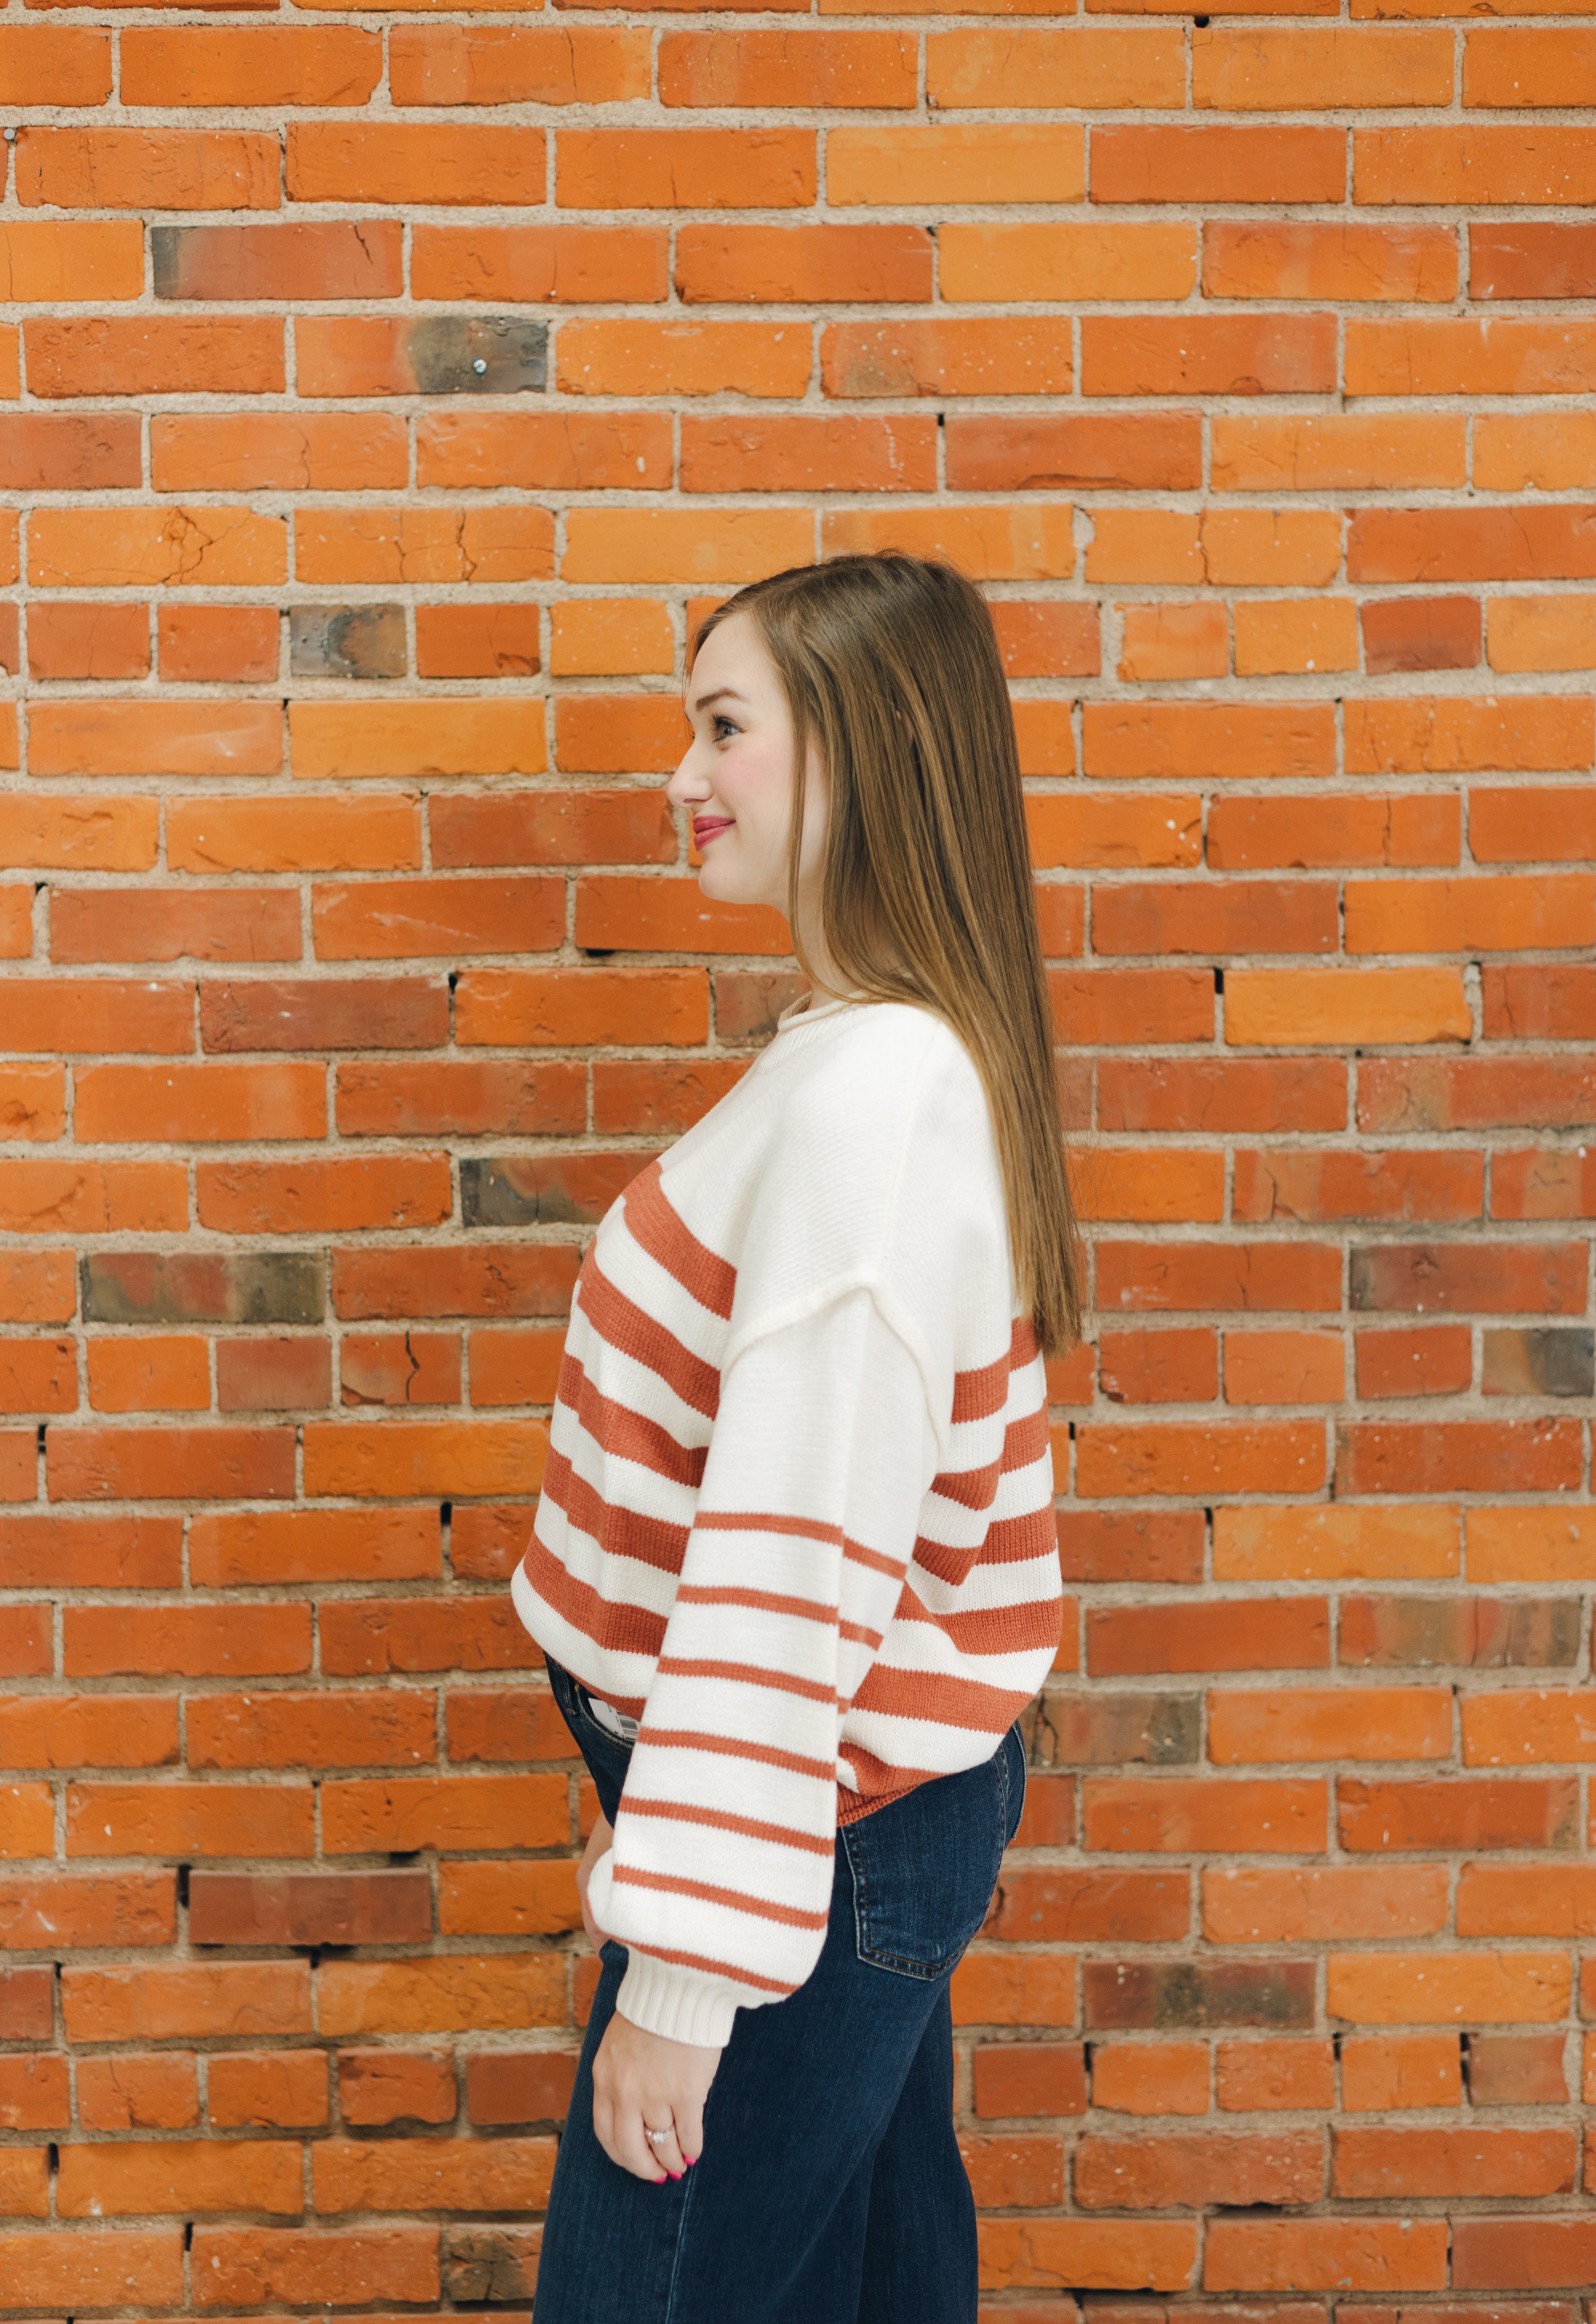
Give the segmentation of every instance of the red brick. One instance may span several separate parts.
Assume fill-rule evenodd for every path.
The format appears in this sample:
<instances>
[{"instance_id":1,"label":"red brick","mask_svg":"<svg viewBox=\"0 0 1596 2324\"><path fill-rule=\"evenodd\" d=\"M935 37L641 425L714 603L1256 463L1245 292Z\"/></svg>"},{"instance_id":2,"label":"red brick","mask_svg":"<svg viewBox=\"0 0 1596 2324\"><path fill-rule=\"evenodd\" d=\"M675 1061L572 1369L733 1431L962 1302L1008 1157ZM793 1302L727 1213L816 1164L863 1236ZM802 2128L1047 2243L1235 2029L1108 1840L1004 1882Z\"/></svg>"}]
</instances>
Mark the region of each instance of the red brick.
<instances>
[{"instance_id":1,"label":"red brick","mask_svg":"<svg viewBox=\"0 0 1596 2324\"><path fill-rule=\"evenodd\" d=\"M1536 1420L1490 1423L1350 1423L1339 1432L1336 1471L1338 1489L1343 1493L1563 1490L1575 1489L1579 1479L1580 1448L1578 1423Z\"/></svg>"},{"instance_id":2,"label":"red brick","mask_svg":"<svg viewBox=\"0 0 1596 2324\"><path fill-rule=\"evenodd\" d=\"M196 2227L193 2240L193 2264L204 2307L260 2306L271 2301L291 2304L368 2305L374 2299L409 2302L437 2301L440 2289L438 2227L390 2224L334 2234L319 2227L312 2230Z\"/></svg>"},{"instance_id":3,"label":"red brick","mask_svg":"<svg viewBox=\"0 0 1596 2324\"><path fill-rule=\"evenodd\" d=\"M315 2128L326 2126L329 2112L326 2053L318 2050L233 2053L212 2056L208 2068L209 2118L216 2126L228 2128Z\"/></svg>"},{"instance_id":4,"label":"red brick","mask_svg":"<svg viewBox=\"0 0 1596 2324\"><path fill-rule=\"evenodd\" d=\"M1232 1215L1242 1221L1300 1220L1304 1222L1422 1219L1458 1221L1480 1218L1483 1204L1483 1163L1481 1156L1465 1153L1403 1151L1358 1154L1296 1148L1264 1152L1243 1150L1236 1155ZM1353 1306L1363 1304L1354 1292Z\"/></svg>"},{"instance_id":5,"label":"red brick","mask_svg":"<svg viewBox=\"0 0 1596 2324\"><path fill-rule=\"evenodd\" d=\"M1338 1827L1342 1846L1352 1850L1484 1849L1505 1848L1573 1848L1578 1844L1577 1782L1572 1778L1516 1780L1473 1776L1431 1780L1369 1782L1343 1779L1338 1786Z\"/></svg>"},{"instance_id":6,"label":"red brick","mask_svg":"<svg viewBox=\"0 0 1596 2324\"><path fill-rule=\"evenodd\" d=\"M1212 2222L1206 2244L1204 2282L1207 2291L1435 2290L1446 2288L1449 2244L1444 2219L1384 2219L1362 2217L1293 2221L1222 2218Z\"/></svg>"},{"instance_id":7,"label":"red brick","mask_svg":"<svg viewBox=\"0 0 1596 2324\"><path fill-rule=\"evenodd\" d=\"M1274 2134L1191 2133L1130 2140L1088 2136L1077 2144L1075 2156L1075 2200L1084 2209L1149 2209L1168 2207L1294 2205L1316 2200L1324 2190L1325 2161L1322 2134L1313 2130Z\"/></svg>"},{"instance_id":8,"label":"red brick","mask_svg":"<svg viewBox=\"0 0 1596 2324\"><path fill-rule=\"evenodd\" d=\"M1335 2098L1335 2062L1332 2044L1319 2040L1268 2038L1248 2042L1220 2042L1215 2049L1215 2096L1218 2107L1229 2112L1322 2110L1333 2107Z\"/></svg>"},{"instance_id":9,"label":"red brick","mask_svg":"<svg viewBox=\"0 0 1596 2324\"><path fill-rule=\"evenodd\" d=\"M9 2295L31 2306L110 2304L134 2292L151 2305L176 2307L184 2298L183 2229L176 2226L167 2230L107 2230L89 2236L62 2236L27 2231L0 2235L0 2265Z\"/></svg>"},{"instance_id":10,"label":"red brick","mask_svg":"<svg viewBox=\"0 0 1596 2324\"><path fill-rule=\"evenodd\" d=\"M154 2053L79 2060L78 2069L79 2119L85 2128L105 2131L192 2128L199 2120L196 2061L192 2055Z\"/></svg>"},{"instance_id":11,"label":"red brick","mask_svg":"<svg viewBox=\"0 0 1596 2324\"><path fill-rule=\"evenodd\" d=\"M1146 2116L1206 2114L1210 2107L1211 2054L1205 2043L1149 2043L1095 2045L1092 2061L1092 2104L1095 2110Z\"/></svg>"},{"instance_id":12,"label":"red brick","mask_svg":"<svg viewBox=\"0 0 1596 2324\"><path fill-rule=\"evenodd\" d=\"M0 2126L10 2131L65 2128L70 2120L70 2087L67 2058L46 2053L31 2053L6 2058L0 2065Z\"/></svg>"},{"instance_id":13,"label":"red brick","mask_svg":"<svg viewBox=\"0 0 1596 2324\"><path fill-rule=\"evenodd\" d=\"M1357 1391L1361 1398L1370 1400L1415 1396L1454 1395L1468 1389L1472 1377L1472 1333L1466 1324L1389 1331L1359 1332L1355 1336Z\"/></svg>"},{"instance_id":14,"label":"red brick","mask_svg":"<svg viewBox=\"0 0 1596 2324\"><path fill-rule=\"evenodd\" d=\"M1086 2113L1087 2082L1084 2049L1080 2043L1006 2043L977 2046L973 2053L974 2113L981 2118L1012 2118L1029 2116L1068 2116Z\"/></svg>"},{"instance_id":15,"label":"red brick","mask_svg":"<svg viewBox=\"0 0 1596 2324\"><path fill-rule=\"evenodd\" d=\"M1216 1600L1196 1605L1178 1602L1141 1607L1102 1607L1089 1609L1087 1619L1087 1667L1093 1676L1156 1671L1233 1669L1307 1669L1329 1666L1328 1603L1322 1599L1285 1599L1275 1600Z\"/></svg>"},{"instance_id":16,"label":"red brick","mask_svg":"<svg viewBox=\"0 0 1596 2324\"><path fill-rule=\"evenodd\" d=\"M1058 1512L1059 1552L1063 1579L1074 1582L1131 1581L1190 1584L1202 1579L1204 1543L1201 1512L1149 1510L1114 1511L1067 1508Z\"/></svg>"},{"instance_id":17,"label":"red brick","mask_svg":"<svg viewBox=\"0 0 1596 2324\"><path fill-rule=\"evenodd\" d=\"M717 226L687 224L678 230L675 283L684 303L924 301L931 297L933 245L923 227L907 225Z\"/></svg>"},{"instance_id":18,"label":"red brick","mask_svg":"<svg viewBox=\"0 0 1596 2324\"><path fill-rule=\"evenodd\" d=\"M1582 2290L1596 2275L1596 2223L1587 2215L1537 2215L1460 2218L1454 2231L1453 2282L1455 2289L1471 2291Z\"/></svg>"},{"instance_id":19,"label":"red brick","mask_svg":"<svg viewBox=\"0 0 1596 2324\"><path fill-rule=\"evenodd\" d=\"M1527 2034L1475 2033L1469 2037L1464 2062L1471 2106L1565 2105L1569 2095L1564 2062L1565 2042L1561 2034Z\"/></svg>"},{"instance_id":20,"label":"red brick","mask_svg":"<svg viewBox=\"0 0 1596 2324\"><path fill-rule=\"evenodd\" d=\"M1400 2199L1407 2196L1544 2198L1573 2190L1577 2167L1575 2135L1573 2129L1464 2128L1407 2129L1354 2126L1337 2132L1332 2188L1337 2197L1362 2199Z\"/></svg>"},{"instance_id":21,"label":"red brick","mask_svg":"<svg viewBox=\"0 0 1596 2324\"><path fill-rule=\"evenodd\" d=\"M263 133L95 127L24 128L16 140L16 193L24 208L44 204L63 208L275 209L281 203L281 161L276 139Z\"/></svg>"},{"instance_id":22,"label":"red brick","mask_svg":"<svg viewBox=\"0 0 1596 2324\"><path fill-rule=\"evenodd\" d=\"M374 2127L408 2120L436 2125L453 2121L458 2106L453 2053L446 2051L405 2052L376 2051L343 2051L337 2059L340 2112L346 2125Z\"/></svg>"},{"instance_id":23,"label":"red brick","mask_svg":"<svg viewBox=\"0 0 1596 2324\"><path fill-rule=\"evenodd\" d=\"M1177 1777L1147 1778L1093 1777L1085 1782L1082 1799L1087 1848L1110 1850L1205 1852L1241 1849L1268 1853L1312 1854L1323 1849L1327 1823L1327 1786L1315 1779L1279 1782Z\"/></svg>"}]
</instances>

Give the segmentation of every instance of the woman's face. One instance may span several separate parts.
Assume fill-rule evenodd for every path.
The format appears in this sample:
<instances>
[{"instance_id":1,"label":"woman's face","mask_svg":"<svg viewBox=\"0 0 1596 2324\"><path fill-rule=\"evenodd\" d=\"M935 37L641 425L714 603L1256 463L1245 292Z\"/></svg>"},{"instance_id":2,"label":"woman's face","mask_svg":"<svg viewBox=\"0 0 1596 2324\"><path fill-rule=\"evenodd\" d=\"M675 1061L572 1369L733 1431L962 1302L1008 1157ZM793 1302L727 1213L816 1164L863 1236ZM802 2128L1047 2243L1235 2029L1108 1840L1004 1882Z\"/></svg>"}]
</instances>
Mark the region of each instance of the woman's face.
<instances>
[{"instance_id":1,"label":"woman's face","mask_svg":"<svg viewBox=\"0 0 1596 2324\"><path fill-rule=\"evenodd\" d=\"M779 675L752 617L733 614L713 631L697 655L684 699L694 738L666 788L669 799L689 809L701 864L698 885L704 897L727 904L769 904L785 915L788 904L787 855L794 777L794 738L790 715ZM799 867L800 889L807 900L817 899L827 805L823 771L812 752L808 764Z\"/></svg>"}]
</instances>

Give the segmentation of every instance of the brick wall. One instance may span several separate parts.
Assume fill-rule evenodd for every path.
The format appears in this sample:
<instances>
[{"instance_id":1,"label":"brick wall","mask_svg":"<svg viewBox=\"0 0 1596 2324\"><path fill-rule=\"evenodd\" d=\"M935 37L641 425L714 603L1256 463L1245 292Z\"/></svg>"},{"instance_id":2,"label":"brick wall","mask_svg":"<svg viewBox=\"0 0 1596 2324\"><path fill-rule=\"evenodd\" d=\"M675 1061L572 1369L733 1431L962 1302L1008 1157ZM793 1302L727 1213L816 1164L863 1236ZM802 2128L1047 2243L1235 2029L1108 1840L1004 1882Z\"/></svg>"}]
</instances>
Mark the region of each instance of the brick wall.
<instances>
[{"instance_id":1,"label":"brick wall","mask_svg":"<svg viewBox=\"0 0 1596 2324\"><path fill-rule=\"evenodd\" d=\"M0 1128L0 2310L45 2318L527 2310L541 2205L592 1979L571 1871L593 1806L504 1587L537 1489L562 1319L584 1237L628 1176L737 1078L793 986L773 920L703 907L658 784L682 740L670 678L691 608L779 564L885 541L949 553L990 585L1015 688L1051 971L1095 1235L1095 1341L1054 1377L1066 1645L1034 1720L1031 1801L989 1927L957 1974L958 2115L981 2205L990 2323L1066 2324L1079 2298L1144 2324L1181 2293L1259 2324L1573 2318L1596 2258L1581 2150L1580 1942L1596 1931L1582 1769L1596 1755L1588 1680L1595 885L1596 268L1596 20L1460 21L1444 0L1315 0L1293 17L1006 10L725 14L10 5L0 21L5 146L3 490Z\"/></svg>"}]
</instances>

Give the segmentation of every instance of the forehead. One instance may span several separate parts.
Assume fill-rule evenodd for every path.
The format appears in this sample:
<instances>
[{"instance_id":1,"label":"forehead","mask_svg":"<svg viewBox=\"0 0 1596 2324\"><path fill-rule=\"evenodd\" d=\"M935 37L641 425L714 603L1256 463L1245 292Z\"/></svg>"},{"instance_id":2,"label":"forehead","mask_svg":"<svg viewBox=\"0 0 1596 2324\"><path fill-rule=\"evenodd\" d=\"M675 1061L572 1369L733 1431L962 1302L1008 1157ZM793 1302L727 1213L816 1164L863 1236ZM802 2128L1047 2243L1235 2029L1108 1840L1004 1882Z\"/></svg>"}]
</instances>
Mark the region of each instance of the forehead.
<instances>
[{"instance_id":1,"label":"forehead","mask_svg":"<svg viewBox=\"0 0 1596 2324\"><path fill-rule=\"evenodd\" d=\"M687 681L687 693L689 704L697 703L705 695L724 688L733 688L752 702L780 690L777 674L755 624L747 615L733 615L712 631L698 652Z\"/></svg>"}]
</instances>

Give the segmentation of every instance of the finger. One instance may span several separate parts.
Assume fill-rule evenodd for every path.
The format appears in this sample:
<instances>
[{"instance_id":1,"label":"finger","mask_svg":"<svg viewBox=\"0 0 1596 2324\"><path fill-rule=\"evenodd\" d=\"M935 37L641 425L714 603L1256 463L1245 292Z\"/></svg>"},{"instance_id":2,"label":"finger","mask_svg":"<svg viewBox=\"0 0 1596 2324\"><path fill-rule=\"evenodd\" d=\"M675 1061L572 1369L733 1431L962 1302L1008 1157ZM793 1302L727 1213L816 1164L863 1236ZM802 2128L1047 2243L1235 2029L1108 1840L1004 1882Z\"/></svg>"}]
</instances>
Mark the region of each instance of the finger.
<instances>
[{"instance_id":1,"label":"finger","mask_svg":"<svg viewBox=\"0 0 1596 2324\"><path fill-rule=\"evenodd\" d=\"M679 2176L687 2166L676 2126L672 2124L664 2138L645 2139L650 2153L669 2177ZM655 2126L645 2122L645 2129Z\"/></svg>"},{"instance_id":2,"label":"finger","mask_svg":"<svg viewBox=\"0 0 1596 2324\"><path fill-rule=\"evenodd\" d=\"M625 2167L617 2147L614 2132L614 2110L608 2101L601 2098L595 2091L592 2116L595 2137L607 2157L620 2167Z\"/></svg>"},{"instance_id":3,"label":"finger","mask_svg":"<svg viewBox=\"0 0 1596 2324\"><path fill-rule=\"evenodd\" d=\"M703 2151L704 2142L702 2101L696 2098L678 2102L674 2109L674 2121L677 2143L685 2163L696 2163Z\"/></svg>"},{"instance_id":4,"label":"finger","mask_svg":"<svg viewBox=\"0 0 1596 2324\"><path fill-rule=\"evenodd\" d=\"M667 2174L655 2159L653 2150L645 2137L643 2118L640 2111L629 2109L618 2122L616 2160L634 2175L651 2183L664 2183Z\"/></svg>"}]
</instances>

